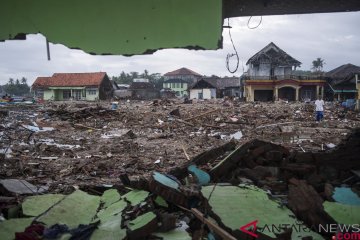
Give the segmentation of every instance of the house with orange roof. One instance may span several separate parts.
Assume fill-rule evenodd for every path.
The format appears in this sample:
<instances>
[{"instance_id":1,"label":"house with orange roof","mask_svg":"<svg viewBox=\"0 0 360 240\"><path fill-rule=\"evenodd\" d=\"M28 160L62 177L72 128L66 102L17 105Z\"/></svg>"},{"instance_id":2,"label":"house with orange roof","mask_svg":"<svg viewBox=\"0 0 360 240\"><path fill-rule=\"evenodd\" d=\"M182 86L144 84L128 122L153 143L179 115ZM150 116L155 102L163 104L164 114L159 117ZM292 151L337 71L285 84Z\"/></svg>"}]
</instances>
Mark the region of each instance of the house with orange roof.
<instances>
[{"instance_id":1,"label":"house with orange roof","mask_svg":"<svg viewBox=\"0 0 360 240\"><path fill-rule=\"evenodd\" d=\"M90 101L111 99L113 92L113 88L111 82L109 78L105 72L94 72L92 73L55 73L50 77L38 77L35 81L32 86L32 90L36 96L44 99L45 100L63 101L70 100L83 100Z\"/></svg>"}]
</instances>

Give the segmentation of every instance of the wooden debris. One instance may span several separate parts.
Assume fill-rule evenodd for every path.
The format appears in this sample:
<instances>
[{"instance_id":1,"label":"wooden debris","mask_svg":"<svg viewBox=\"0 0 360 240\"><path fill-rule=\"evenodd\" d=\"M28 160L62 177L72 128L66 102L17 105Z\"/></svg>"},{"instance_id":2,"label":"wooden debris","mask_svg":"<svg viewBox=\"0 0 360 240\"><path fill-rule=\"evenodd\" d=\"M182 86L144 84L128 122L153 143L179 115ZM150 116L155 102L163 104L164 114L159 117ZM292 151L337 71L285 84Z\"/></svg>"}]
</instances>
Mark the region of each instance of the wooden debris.
<instances>
[{"instance_id":1,"label":"wooden debris","mask_svg":"<svg viewBox=\"0 0 360 240\"><path fill-rule=\"evenodd\" d=\"M222 239L227 240L235 240L237 239L224 230L219 226L216 224L215 224L208 219L198 210L194 208L192 208L191 211L201 222L205 223L208 227L222 238Z\"/></svg>"},{"instance_id":2,"label":"wooden debris","mask_svg":"<svg viewBox=\"0 0 360 240\"><path fill-rule=\"evenodd\" d=\"M308 185L305 180L299 180L294 178L290 179L288 199L288 205L291 210L295 213L297 217L311 226L317 226L321 223L324 227L326 224L337 223L324 211L323 204L323 200L315 190L312 186Z\"/></svg>"}]
</instances>

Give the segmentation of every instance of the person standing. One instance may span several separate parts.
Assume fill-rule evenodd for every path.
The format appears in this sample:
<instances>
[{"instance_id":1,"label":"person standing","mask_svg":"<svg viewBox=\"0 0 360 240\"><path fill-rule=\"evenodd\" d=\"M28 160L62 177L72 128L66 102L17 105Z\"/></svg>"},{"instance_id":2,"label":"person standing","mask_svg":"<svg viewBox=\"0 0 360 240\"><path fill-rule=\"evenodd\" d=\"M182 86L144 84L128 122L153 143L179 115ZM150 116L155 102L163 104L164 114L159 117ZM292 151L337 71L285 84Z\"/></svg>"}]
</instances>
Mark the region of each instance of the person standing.
<instances>
[{"instance_id":1,"label":"person standing","mask_svg":"<svg viewBox=\"0 0 360 240\"><path fill-rule=\"evenodd\" d=\"M318 122L323 120L323 116L324 106L325 104L323 100L319 97L318 98L315 102L316 110L316 121Z\"/></svg>"}]
</instances>

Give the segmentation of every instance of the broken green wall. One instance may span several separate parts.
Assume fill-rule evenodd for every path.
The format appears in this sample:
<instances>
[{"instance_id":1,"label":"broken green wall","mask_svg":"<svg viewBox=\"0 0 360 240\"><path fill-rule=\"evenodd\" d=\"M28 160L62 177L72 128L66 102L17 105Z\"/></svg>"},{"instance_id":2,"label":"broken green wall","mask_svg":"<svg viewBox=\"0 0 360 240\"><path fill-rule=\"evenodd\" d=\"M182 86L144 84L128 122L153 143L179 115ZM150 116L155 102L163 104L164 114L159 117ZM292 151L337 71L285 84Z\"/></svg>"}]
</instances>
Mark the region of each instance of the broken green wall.
<instances>
[{"instance_id":1,"label":"broken green wall","mask_svg":"<svg viewBox=\"0 0 360 240\"><path fill-rule=\"evenodd\" d=\"M60 1L36 0L4 0L0 9L0 40L5 40L13 38L20 33L41 33L47 37L50 42L63 44L71 48L80 48L86 52L98 54L140 54L150 50L162 48L189 47L207 49L218 49L222 31L222 0L216 0L108 0L104 1L94 0L64 0Z\"/></svg>"},{"instance_id":2,"label":"broken green wall","mask_svg":"<svg viewBox=\"0 0 360 240\"><path fill-rule=\"evenodd\" d=\"M211 186L203 187L201 191L204 197L208 199L211 193L211 197L209 203L212 208L212 210L221 220L224 225L233 230L237 230L242 226L256 220L258 221L257 226L264 235L274 238L276 233L282 233L283 231L273 231L265 226L288 224L292 225L302 223L295 218L293 213L289 209L275 201L270 199L265 191L254 186L248 186L242 185L240 186L216 186L215 189ZM303 224L300 232L294 231L292 233L292 239L300 239L311 236L315 240L324 239L320 235L306 228Z\"/></svg>"}]
</instances>

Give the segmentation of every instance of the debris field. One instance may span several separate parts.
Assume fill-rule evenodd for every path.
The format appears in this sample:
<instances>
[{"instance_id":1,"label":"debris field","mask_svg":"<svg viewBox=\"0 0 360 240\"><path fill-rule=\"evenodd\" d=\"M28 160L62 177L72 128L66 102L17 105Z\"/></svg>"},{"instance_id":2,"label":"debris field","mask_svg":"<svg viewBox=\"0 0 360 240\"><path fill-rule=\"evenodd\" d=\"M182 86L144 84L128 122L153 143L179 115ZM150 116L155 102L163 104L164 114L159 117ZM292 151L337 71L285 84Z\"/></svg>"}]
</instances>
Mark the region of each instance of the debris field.
<instances>
[{"instance_id":1,"label":"debris field","mask_svg":"<svg viewBox=\"0 0 360 240\"><path fill-rule=\"evenodd\" d=\"M90 103L84 102L66 102L39 104L19 104L0 106L0 206L1 210L0 229L0 239L256 239L331 239L336 233L319 229L330 224L346 224L352 226L360 223L360 114L343 108L335 103L327 103L324 114L325 120L319 123L315 122L314 106L309 103L248 103L222 99L184 103L179 100L165 100L121 102L117 109L112 109L109 102ZM356 228L345 231L336 234L356 233Z\"/></svg>"}]
</instances>

